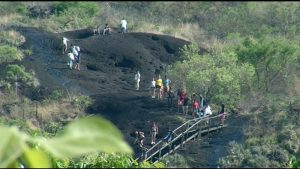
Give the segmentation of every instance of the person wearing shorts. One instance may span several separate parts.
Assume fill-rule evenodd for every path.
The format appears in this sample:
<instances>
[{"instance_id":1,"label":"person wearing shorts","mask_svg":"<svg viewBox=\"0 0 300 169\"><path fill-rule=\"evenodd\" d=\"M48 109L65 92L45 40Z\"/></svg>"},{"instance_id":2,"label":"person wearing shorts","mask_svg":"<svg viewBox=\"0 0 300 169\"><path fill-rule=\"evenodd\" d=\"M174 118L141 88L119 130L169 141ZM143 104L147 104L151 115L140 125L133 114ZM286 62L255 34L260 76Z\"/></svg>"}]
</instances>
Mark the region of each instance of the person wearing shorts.
<instances>
[{"instance_id":1,"label":"person wearing shorts","mask_svg":"<svg viewBox=\"0 0 300 169\"><path fill-rule=\"evenodd\" d=\"M151 128L151 145L155 144L156 140L156 137L158 133L158 127L154 121L153 124Z\"/></svg>"},{"instance_id":2,"label":"person wearing shorts","mask_svg":"<svg viewBox=\"0 0 300 169\"><path fill-rule=\"evenodd\" d=\"M162 94L161 96L162 92L161 94L162 86L162 80L160 76L160 74L158 78L156 81L156 91L158 94L158 99L161 99L162 98Z\"/></svg>"}]
</instances>

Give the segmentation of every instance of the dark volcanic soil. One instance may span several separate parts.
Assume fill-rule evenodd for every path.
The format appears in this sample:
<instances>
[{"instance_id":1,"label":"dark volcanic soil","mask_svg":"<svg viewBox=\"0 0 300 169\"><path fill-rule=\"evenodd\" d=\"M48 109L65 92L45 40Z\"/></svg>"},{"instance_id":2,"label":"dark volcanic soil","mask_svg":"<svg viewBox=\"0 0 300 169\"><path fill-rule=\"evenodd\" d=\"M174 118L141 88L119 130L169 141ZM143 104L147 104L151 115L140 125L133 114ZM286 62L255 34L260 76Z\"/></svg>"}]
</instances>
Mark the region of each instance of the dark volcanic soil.
<instances>
[{"instance_id":1,"label":"dark volcanic soil","mask_svg":"<svg viewBox=\"0 0 300 169\"><path fill-rule=\"evenodd\" d=\"M22 62L28 69L34 69L40 81L41 85L47 88L53 88L62 87L72 93L78 93L90 96L96 100L94 105L89 108L89 113L93 114L102 115L110 120L123 131L126 138L130 141L129 133L135 129L143 130L147 134L148 134L152 119L166 125L164 120L168 120L170 125L175 127L180 124L173 115L166 111L166 103L151 99L149 96L149 88L151 80L159 72L164 73L164 66L179 60L179 48L190 42L168 36L145 33L133 33L121 34L117 33L107 36L98 35L94 36L89 30L80 30L58 34L44 32L36 28L26 28L20 27L15 29L20 32L27 39L22 47L28 49L32 49L33 55L25 58ZM67 54L63 55L60 48L62 35L70 39L69 45L72 43L81 47L81 71L73 70L69 70L66 64L67 60ZM134 74L138 69L141 74L141 90L137 92L134 88ZM167 130L167 126L160 128L161 133Z\"/></svg>"},{"instance_id":2,"label":"dark volcanic soil","mask_svg":"<svg viewBox=\"0 0 300 169\"><path fill-rule=\"evenodd\" d=\"M152 121L157 121L160 127L158 138L162 138L169 127L175 128L181 123L176 117L174 112L170 112L166 107L166 102L150 98L149 89L150 83L153 77L159 72L163 75L165 65L171 64L180 59L179 56L179 48L190 42L168 36L145 33L133 33L121 34L117 33L107 36L98 35L94 36L91 31L85 29L57 34L44 32L36 28L24 27L14 28L26 37L26 41L22 47L27 49L31 49L34 54L25 58L22 62L27 69L33 69L38 77L42 86L46 88L63 88L69 92L74 93L78 93L90 96L96 100L94 105L89 108L89 113L103 116L112 121L121 130L128 141L132 146L132 138L128 135L132 130L136 129L144 131L147 137L146 144L150 142L150 126ZM72 43L81 47L81 71L73 70L69 70L67 66L67 55L62 55L61 44L62 35L70 39L69 46ZM134 88L134 74L138 69L141 73L141 90L137 92ZM197 166L196 163L191 166Z\"/></svg>"}]
</instances>

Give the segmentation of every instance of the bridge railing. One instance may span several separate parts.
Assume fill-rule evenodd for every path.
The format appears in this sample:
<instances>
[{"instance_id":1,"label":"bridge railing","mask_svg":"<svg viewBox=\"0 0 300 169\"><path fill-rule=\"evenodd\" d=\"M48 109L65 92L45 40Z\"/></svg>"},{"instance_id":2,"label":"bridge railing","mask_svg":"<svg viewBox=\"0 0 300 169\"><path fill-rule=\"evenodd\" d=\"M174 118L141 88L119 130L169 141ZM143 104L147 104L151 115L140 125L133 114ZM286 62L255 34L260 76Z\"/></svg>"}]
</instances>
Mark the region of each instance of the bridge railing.
<instances>
[{"instance_id":1,"label":"bridge railing","mask_svg":"<svg viewBox=\"0 0 300 169\"><path fill-rule=\"evenodd\" d=\"M147 151L145 152L144 157L145 160L152 160L150 161L155 162L157 161L163 157L174 151L180 147L188 141L196 137L197 136L201 136L201 134L204 130L209 133L211 129L216 130L220 125L220 121L221 115L216 115L214 116L208 116L200 118L190 120L186 122L174 130L174 132L176 132L180 131L180 135L176 133L177 135L173 140L168 143L166 143L162 140L161 140L154 146ZM182 131L179 130L184 130ZM149 157L147 156L150 155Z\"/></svg>"},{"instance_id":2,"label":"bridge railing","mask_svg":"<svg viewBox=\"0 0 300 169\"><path fill-rule=\"evenodd\" d=\"M194 118L196 119L191 119L187 121L172 131L177 135L178 135L183 132L187 130L191 125L197 121L198 121L202 118ZM147 154L151 154L151 152L155 151L155 149L161 148L163 143L163 139L159 141L149 149L145 152L145 156L147 156Z\"/></svg>"}]
</instances>

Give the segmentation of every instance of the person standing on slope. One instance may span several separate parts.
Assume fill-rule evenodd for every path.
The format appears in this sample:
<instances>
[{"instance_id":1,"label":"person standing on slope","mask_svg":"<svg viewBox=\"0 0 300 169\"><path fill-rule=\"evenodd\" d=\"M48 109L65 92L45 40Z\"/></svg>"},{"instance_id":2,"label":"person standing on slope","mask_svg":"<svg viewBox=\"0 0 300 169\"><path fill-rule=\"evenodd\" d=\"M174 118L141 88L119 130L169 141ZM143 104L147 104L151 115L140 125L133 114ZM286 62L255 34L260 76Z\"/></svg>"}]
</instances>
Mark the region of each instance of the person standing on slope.
<instances>
[{"instance_id":1,"label":"person standing on slope","mask_svg":"<svg viewBox=\"0 0 300 169\"><path fill-rule=\"evenodd\" d=\"M121 33L126 33L127 29L127 22L124 18L123 16L123 19L121 21Z\"/></svg>"},{"instance_id":2,"label":"person standing on slope","mask_svg":"<svg viewBox=\"0 0 300 169\"><path fill-rule=\"evenodd\" d=\"M76 50L78 55L77 56L75 59L76 63L75 65L75 69L80 70L80 56L81 52L80 51L80 47L78 46L74 46L74 47Z\"/></svg>"},{"instance_id":3,"label":"person standing on slope","mask_svg":"<svg viewBox=\"0 0 300 169\"><path fill-rule=\"evenodd\" d=\"M109 35L111 33L110 29L110 25L109 27L108 23L106 23L104 28L103 31L103 35Z\"/></svg>"},{"instance_id":4,"label":"person standing on slope","mask_svg":"<svg viewBox=\"0 0 300 169\"><path fill-rule=\"evenodd\" d=\"M158 127L154 121L153 124L151 128L151 145L155 144L156 140L156 137L158 133Z\"/></svg>"},{"instance_id":5,"label":"person standing on slope","mask_svg":"<svg viewBox=\"0 0 300 169\"><path fill-rule=\"evenodd\" d=\"M75 58L72 52L70 52L66 55L68 55L68 63L67 63L70 69L74 68L73 67L73 65Z\"/></svg>"},{"instance_id":6,"label":"person standing on slope","mask_svg":"<svg viewBox=\"0 0 300 169\"><path fill-rule=\"evenodd\" d=\"M136 86L136 90L139 90L140 84L139 86L141 76L139 71L137 71L137 73L135 75Z\"/></svg>"},{"instance_id":7,"label":"person standing on slope","mask_svg":"<svg viewBox=\"0 0 300 169\"><path fill-rule=\"evenodd\" d=\"M152 98L155 98L155 94L156 82L154 78L153 76L153 79L151 83L151 88L150 86L152 94Z\"/></svg>"},{"instance_id":8,"label":"person standing on slope","mask_svg":"<svg viewBox=\"0 0 300 169\"><path fill-rule=\"evenodd\" d=\"M158 78L156 81L156 91L158 94L158 99L162 99L162 88L163 88L162 84L163 86L162 81L160 74Z\"/></svg>"},{"instance_id":9,"label":"person standing on slope","mask_svg":"<svg viewBox=\"0 0 300 169\"><path fill-rule=\"evenodd\" d=\"M63 53L62 51L63 55L67 50L67 41L70 41L66 38L64 37L62 38L63 44Z\"/></svg>"}]
</instances>

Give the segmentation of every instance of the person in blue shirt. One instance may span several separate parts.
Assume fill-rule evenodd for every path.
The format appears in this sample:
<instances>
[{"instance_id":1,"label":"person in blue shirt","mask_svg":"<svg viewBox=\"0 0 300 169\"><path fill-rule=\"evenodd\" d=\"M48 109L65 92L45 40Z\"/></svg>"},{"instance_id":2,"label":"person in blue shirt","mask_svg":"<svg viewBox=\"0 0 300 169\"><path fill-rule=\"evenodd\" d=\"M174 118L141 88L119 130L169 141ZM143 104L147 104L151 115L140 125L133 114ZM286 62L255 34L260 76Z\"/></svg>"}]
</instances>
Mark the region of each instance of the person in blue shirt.
<instances>
[{"instance_id":1,"label":"person in blue shirt","mask_svg":"<svg viewBox=\"0 0 300 169\"><path fill-rule=\"evenodd\" d=\"M164 138L163 140L167 143L171 142L176 134L177 137L177 134L170 129L169 129L167 134Z\"/></svg>"}]
</instances>

